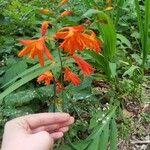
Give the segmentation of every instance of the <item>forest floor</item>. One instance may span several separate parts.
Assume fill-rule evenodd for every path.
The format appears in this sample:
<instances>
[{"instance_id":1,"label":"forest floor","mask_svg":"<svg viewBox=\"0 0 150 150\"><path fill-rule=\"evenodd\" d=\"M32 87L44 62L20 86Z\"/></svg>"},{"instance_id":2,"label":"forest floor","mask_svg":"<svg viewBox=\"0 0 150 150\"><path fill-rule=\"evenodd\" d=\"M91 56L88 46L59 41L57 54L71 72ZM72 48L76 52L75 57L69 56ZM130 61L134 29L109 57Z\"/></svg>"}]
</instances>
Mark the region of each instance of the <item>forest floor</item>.
<instances>
[{"instance_id":1,"label":"forest floor","mask_svg":"<svg viewBox=\"0 0 150 150\"><path fill-rule=\"evenodd\" d=\"M143 106L142 106L137 103L132 102L128 102L126 105L124 113L126 116L130 117L131 124L130 127L131 133L128 140L126 140L120 139L118 145L118 149L121 150L150 150L150 102L145 103ZM147 85L147 89L146 96L147 94L149 101L150 99L150 81Z\"/></svg>"}]
</instances>

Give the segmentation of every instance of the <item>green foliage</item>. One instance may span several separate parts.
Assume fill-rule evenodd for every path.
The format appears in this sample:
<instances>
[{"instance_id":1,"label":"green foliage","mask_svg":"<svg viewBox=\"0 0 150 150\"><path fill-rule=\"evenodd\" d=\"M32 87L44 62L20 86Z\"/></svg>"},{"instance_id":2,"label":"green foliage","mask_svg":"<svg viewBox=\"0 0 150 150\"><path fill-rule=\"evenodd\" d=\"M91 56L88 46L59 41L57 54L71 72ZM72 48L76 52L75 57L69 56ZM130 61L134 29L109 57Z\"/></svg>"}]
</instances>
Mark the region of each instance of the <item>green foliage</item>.
<instances>
[{"instance_id":1,"label":"green foliage","mask_svg":"<svg viewBox=\"0 0 150 150\"><path fill-rule=\"evenodd\" d=\"M116 144L118 140L117 136L118 138L118 132L117 125L115 121L115 119L114 117L111 121L110 128L110 150L117 150L117 144Z\"/></svg>"},{"instance_id":2,"label":"green foliage","mask_svg":"<svg viewBox=\"0 0 150 150\"><path fill-rule=\"evenodd\" d=\"M125 2L125 0L116 0L115 4L116 2L116 9L115 7L116 11L115 18L115 23L114 21L116 28L118 25L118 23L120 18L123 13L123 6Z\"/></svg>"},{"instance_id":3,"label":"green foliage","mask_svg":"<svg viewBox=\"0 0 150 150\"><path fill-rule=\"evenodd\" d=\"M108 146L108 142L109 138L111 142L110 146L112 150L118 150L116 149L117 141L117 130L115 121L114 117L117 106L113 107L111 107L109 111L108 109L105 113L103 113L102 117L100 117L96 120L95 121L96 126L92 132L85 140L73 143L69 143L68 145L58 148L58 150L79 150L77 149L86 150L92 150L90 149L99 150L106 150L109 145ZM112 135L114 139L112 141ZM99 113L98 111L97 113Z\"/></svg>"},{"instance_id":4,"label":"green foliage","mask_svg":"<svg viewBox=\"0 0 150 150\"><path fill-rule=\"evenodd\" d=\"M88 18L94 15L96 16L96 21L95 21L97 28L102 35L101 35L103 39L103 49L102 54L99 54L99 55L91 51L88 52L88 54L90 54L96 62L96 63L93 64L99 69L102 68L106 75L108 79L113 78L117 75L116 72L116 64L112 62L116 54L116 32L113 24L109 16L103 12L93 9L91 9L87 11L83 16Z\"/></svg>"},{"instance_id":5,"label":"green foliage","mask_svg":"<svg viewBox=\"0 0 150 150\"><path fill-rule=\"evenodd\" d=\"M7 69L3 77L2 84L2 85L6 83L8 83L9 80L14 78L15 77L19 74L26 70L27 69L27 65L25 61L23 60L24 61L17 62L12 65L11 66L11 67Z\"/></svg>"},{"instance_id":6,"label":"green foliage","mask_svg":"<svg viewBox=\"0 0 150 150\"><path fill-rule=\"evenodd\" d=\"M56 144L56 149L61 150L104 150L108 149L113 150L117 150L118 137L128 139L131 132L130 126L134 121L130 118L123 118L122 111L125 101L145 101L150 98L146 94L146 89L149 78L150 58L149 52L150 48L149 28L150 24L150 1L132 0L128 1L122 0L116 0L108 5L105 0L77 0L79 1L71 0L63 6L59 8L57 4L61 1L37 0L14 0L8 1L4 0L0 0L0 86L0 126L3 130L4 123L8 120L20 116L32 113L51 111L63 111L68 112L76 118L76 122L71 129L69 134L65 136L65 145ZM98 54L93 51L85 50L83 54L77 53L93 65L96 69L91 77L82 76L73 59L66 60L66 55L61 51L58 56L58 45L61 41L52 40L46 44L56 58L53 63L48 60L45 61L45 67L41 68L37 61L33 62L26 58L21 60L17 56L18 51L23 48L18 43L19 39L39 38L40 34L40 24L46 20L51 22L47 36L48 38L52 39L54 33L63 27L68 26L73 26L81 24L87 29L95 32L98 39L102 39L102 51ZM50 86L41 86L36 83L35 78L47 70L51 70L56 79L61 80L64 73L61 65L70 67L81 78L82 82L78 87L71 84L63 83L66 90L56 95L55 90L56 83L52 82ZM61 18L60 15L64 10L73 10L73 15ZM52 10L52 14L48 14L44 15L39 13L40 8L47 8ZM140 113L147 124L150 120L147 113ZM113 6L113 10L105 10L109 6ZM121 119L121 124L115 121ZM121 111L117 112L118 106ZM121 103L121 107L117 105Z\"/></svg>"},{"instance_id":7,"label":"green foliage","mask_svg":"<svg viewBox=\"0 0 150 150\"><path fill-rule=\"evenodd\" d=\"M53 87L47 86L49 87L44 87L33 89L20 91L15 93L13 93L7 96L6 97L4 100L5 105L8 106L13 107L22 106L30 103L32 100L37 99L41 99L51 97L53 96Z\"/></svg>"},{"instance_id":8,"label":"green foliage","mask_svg":"<svg viewBox=\"0 0 150 150\"><path fill-rule=\"evenodd\" d=\"M150 1L148 0L145 1L145 13L144 20L143 22L142 14L140 9L140 5L138 1L139 0L135 0L135 5L138 21L138 25L141 38L142 49L143 61L143 67L145 67L145 64L147 60L149 50L150 50L149 46L150 46L149 44L150 40L148 33L149 33L150 19Z\"/></svg>"},{"instance_id":9,"label":"green foliage","mask_svg":"<svg viewBox=\"0 0 150 150\"><path fill-rule=\"evenodd\" d=\"M49 69L49 66L45 66L45 67L37 69L36 71L32 72L21 79L17 81L12 85L5 90L5 91L1 93L0 98L0 102L2 102L3 98L18 88L28 82L35 78L41 74Z\"/></svg>"},{"instance_id":10,"label":"green foliage","mask_svg":"<svg viewBox=\"0 0 150 150\"><path fill-rule=\"evenodd\" d=\"M91 9L87 11L83 16L88 18L94 15L97 15L96 20L96 22L95 22L99 30L102 35L103 41L103 49L104 49L102 53L103 53L104 57L109 61L111 61L115 55L116 53L116 32L113 24L109 16L105 13L104 12L93 9Z\"/></svg>"}]
</instances>

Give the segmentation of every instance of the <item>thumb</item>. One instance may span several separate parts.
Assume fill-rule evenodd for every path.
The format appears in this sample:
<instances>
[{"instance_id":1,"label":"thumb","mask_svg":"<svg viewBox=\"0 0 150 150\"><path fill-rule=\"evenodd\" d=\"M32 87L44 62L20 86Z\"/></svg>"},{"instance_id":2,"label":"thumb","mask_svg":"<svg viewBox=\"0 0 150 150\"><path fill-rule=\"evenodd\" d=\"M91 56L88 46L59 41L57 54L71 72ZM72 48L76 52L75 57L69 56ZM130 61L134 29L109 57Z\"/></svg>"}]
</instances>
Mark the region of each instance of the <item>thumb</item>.
<instances>
[{"instance_id":1,"label":"thumb","mask_svg":"<svg viewBox=\"0 0 150 150\"><path fill-rule=\"evenodd\" d=\"M42 131L34 134L31 134L29 138L28 139L31 145L30 148L33 149L37 149L38 146L38 149L48 150L53 147L54 141L53 139L48 132L44 131Z\"/></svg>"}]
</instances>

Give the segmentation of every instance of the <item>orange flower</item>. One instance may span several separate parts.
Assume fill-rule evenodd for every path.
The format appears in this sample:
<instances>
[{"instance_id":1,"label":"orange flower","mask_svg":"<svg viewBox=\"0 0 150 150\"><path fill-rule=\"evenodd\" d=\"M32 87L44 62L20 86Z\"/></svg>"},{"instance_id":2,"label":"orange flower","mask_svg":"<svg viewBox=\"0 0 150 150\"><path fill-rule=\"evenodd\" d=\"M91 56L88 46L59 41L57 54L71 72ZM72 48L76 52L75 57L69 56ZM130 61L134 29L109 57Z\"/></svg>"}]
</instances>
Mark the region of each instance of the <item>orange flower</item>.
<instances>
[{"instance_id":1,"label":"orange flower","mask_svg":"<svg viewBox=\"0 0 150 150\"><path fill-rule=\"evenodd\" d=\"M67 16L72 15L73 11L69 10L64 11L63 14L62 12L60 16L63 17Z\"/></svg>"},{"instance_id":2,"label":"orange flower","mask_svg":"<svg viewBox=\"0 0 150 150\"><path fill-rule=\"evenodd\" d=\"M52 56L49 51L47 47L46 46L45 42L46 38L44 37L42 37L36 40L21 40L20 42L26 46L25 48L18 53L18 56L21 57L25 55L29 54L29 58L34 59L36 55L37 57L38 55L39 62L41 66L44 66L44 58L43 54L45 54L46 55L48 59L52 60L53 59Z\"/></svg>"},{"instance_id":3,"label":"orange flower","mask_svg":"<svg viewBox=\"0 0 150 150\"><path fill-rule=\"evenodd\" d=\"M65 40L61 43L60 48L64 49L64 51L70 53L70 54L74 54L76 50L82 51L83 50L86 48L88 48L97 52L100 52L101 50L101 44L102 44L100 40L96 39L96 36L94 32L90 30L90 35L85 33L84 34L85 29L82 25L78 25L80 26L66 27L62 28L61 30L56 33L54 37L57 39L63 39Z\"/></svg>"},{"instance_id":4,"label":"orange flower","mask_svg":"<svg viewBox=\"0 0 150 150\"><path fill-rule=\"evenodd\" d=\"M43 37L47 32L48 30L48 27L50 23L49 21L44 21L42 24L41 29L41 33Z\"/></svg>"},{"instance_id":5,"label":"orange flower","mask_svg":"<svg viewBox=\"0 0 150 150\"><path fill-rule=\"evenodd\" d=\"M58 6L60 6L58 7L62 6L70 0L61 0L61 1Z\"/></svg>"},{"instance_id":6,"label":"orange flower","mask_svg":"<svg viewBox=\"0 0 150 150\"><path fill-rule=\"evenodd\" d=\"M56 93L58 94L64 90L65 89L63 85L57 80L56 83Z\"/></svg>"},{"instance_id":7,"label":"orange flower","mask_svg":"<svg viewBox=\"0 0 150 150\"><path fill-rule=\"evenodd\" d=\"M78 56L73 55L72 57L78 65L82 71L83 73L83 74L87 75L91 75L93 70L94 70L94 68L84 60L80 57Z\"/></svg>"},{"instance_id":8,"label":"orange flower","mask_svg":"<svg viewBox=\"0 0 150 150\"><path fill-rule=\"evenodd\" d=\"M80 84L80 78L75 74L68 68L67 67L65 68L64 81L69 81L70 83L70 81L76 86Z\"/></svg>"},{"instance_id":9,"label":"orange flower","mask_svg":"<svg viewBox=\"0 0 150 150\"><path fill-rule=\"evenodd\" d=\"M49 71L48 71L44 73L37 78L37 81L40 85L42 81L43 83L44 81L45 85L49 85L53 79L53 76L51 72Z\"/></svg>"},{"instance_id":10,"label":"orange flower","mask_svg":"<svg viewBox=\"0 0 150 150\"><path fill-rule=\"evenodd\" d=\"M40 9L40 13L45 14L49 14L53 12L49 9Z\"/></svg>"}]
</instances>

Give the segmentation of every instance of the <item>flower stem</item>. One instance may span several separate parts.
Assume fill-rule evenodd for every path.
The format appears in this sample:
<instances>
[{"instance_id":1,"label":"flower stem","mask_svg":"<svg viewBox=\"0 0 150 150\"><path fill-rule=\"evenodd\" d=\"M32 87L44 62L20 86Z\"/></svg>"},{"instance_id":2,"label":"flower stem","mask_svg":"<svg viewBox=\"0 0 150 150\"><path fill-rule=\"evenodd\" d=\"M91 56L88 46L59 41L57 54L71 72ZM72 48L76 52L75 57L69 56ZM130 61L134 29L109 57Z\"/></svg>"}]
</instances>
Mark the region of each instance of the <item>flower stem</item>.
<instances>
[{"instance_id":1,"label":"flower stem","mask_svg":"<svg viewBox=\"0 0 150 150\"><path fill-rule=\"evenodd\" d=\"M60 62L61 68L61 83L63 86L63 64L61 54L60 49L58 49L58 53Z\"/></svg>"},{"instance_id":2,"label":"flower stem","mask_svg":"<svg viewBox=\"0 0 150 150\"><path fill-rule=\"evenodd\" d=\"M53 79L54 85L54 90L53 103L53 112L56 112L56 100L57 96L56 89L56 83L55 79Z\"/></svg>"},{"instance_id":3,"label":"flower stem","mask_svg":"<svg viewBox=\"0 0 150 150\"><path fill-rule=\"evenodd\" d=\"M64 86L63 75L63 63L60 49L58 49L58 53L61 67L60 76L60 78L62 86ZM64 110L64 100L63 98L62 104L61 108L62 106L62 110ZM63 91L62 93L62 98L63 96Z\"/></svg>"}]
</instances>

